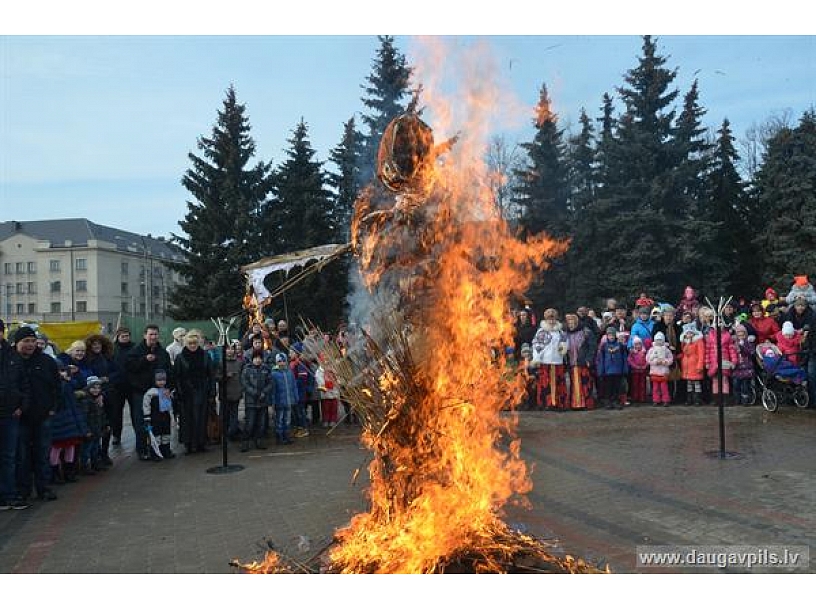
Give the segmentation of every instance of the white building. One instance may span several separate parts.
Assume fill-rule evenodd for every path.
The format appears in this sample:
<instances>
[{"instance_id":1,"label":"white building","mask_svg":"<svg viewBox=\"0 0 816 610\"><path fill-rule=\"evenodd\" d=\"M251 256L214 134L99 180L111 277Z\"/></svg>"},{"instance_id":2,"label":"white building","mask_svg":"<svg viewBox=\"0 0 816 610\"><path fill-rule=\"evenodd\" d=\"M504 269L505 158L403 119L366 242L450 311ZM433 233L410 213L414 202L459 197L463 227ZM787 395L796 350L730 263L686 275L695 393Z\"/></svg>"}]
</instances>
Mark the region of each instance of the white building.
<instances>
[{"instance_id":1,"label":"white building","mask_svg":"<svg viewBox=\"0 0 816 610\"><path fill-rule=\"evenodd\" d=\"M181 253L164 239L141 235L93 223L86 219L60 219L40 221L14 221L0 222L0 316L6 321L31 321L46 322L99 320L107 330L115 325L120 314L147 317L154 321L162 320L168 307L168 295L172 287L181 282L180 276L168 268L167 262L184 260Z\"/></svg>"}]
</instances>

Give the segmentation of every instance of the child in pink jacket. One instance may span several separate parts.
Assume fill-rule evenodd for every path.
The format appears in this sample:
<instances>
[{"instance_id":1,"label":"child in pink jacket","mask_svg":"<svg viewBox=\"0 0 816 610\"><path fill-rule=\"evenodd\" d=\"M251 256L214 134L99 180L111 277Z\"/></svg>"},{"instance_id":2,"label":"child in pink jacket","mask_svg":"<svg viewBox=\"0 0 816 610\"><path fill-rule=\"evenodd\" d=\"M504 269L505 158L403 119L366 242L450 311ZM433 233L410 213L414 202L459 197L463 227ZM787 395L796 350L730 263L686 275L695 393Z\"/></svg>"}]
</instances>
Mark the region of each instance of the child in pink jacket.
<instances>
[{"instance_id":1,"label":"child in pink jacket","mask_svg":"<svg viewBox=\"0 0 816 610\"><path fill-rule=\"evenodd\" d=\"M633 340L633 346L628 356L628 360L630 373L630 400L634 403L646 403L646 377L648 369L648 363L646 359L647 352L644 348L643 340L636 336Z\"/></svg>"},{"instance_id":2,"label":"child in pink jacket","mask_svg":"<svg viewBox=\"0 0 816 610\"><path fill-rule=\"evenodd\" d=\"M733 370L739 361L739 355L731 335L727 330L723 329L721 334L722 370L723 382L722 393L727 395L730 394L730 378ZM717 334L716 329L712 329L706 337L705 341L706 347L706 364L707 372L712 381L712 402L716 403L720 390L717 374L718 369L717 350Z\"/></svg>"}]
</instances>

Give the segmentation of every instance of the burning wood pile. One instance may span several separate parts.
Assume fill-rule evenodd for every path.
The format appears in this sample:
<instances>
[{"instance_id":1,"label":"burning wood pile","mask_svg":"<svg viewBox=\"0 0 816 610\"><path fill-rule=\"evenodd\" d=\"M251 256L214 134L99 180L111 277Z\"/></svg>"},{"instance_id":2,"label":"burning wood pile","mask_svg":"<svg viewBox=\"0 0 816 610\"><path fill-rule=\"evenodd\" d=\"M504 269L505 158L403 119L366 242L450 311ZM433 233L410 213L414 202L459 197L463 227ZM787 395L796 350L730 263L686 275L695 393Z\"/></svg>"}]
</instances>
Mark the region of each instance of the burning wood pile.
<instances>
[{"instance_id":1,"label":"burning wood pile","mask_svg":"<svg viewBox=\"0 0 816 610\"><path fill-rule=\"evenodd\" d=\"M442 161L428 126L415 115L401 116L390 127L404 130L382 140L379 174L391 179L386 188L375 184L365 190L356 204L352 239L361 274L376 310L355 345L342 352L333 343L323 349L324 367L334 373L344 401L357 413L363 425L362 440L374 455L370 465L369 512L356 515L348 526L336 532L332 545L305 563L292 562L273 552L262 563L236 566L250 572L424 573L461 572L597 572L582 561L553 555L542 542L513 531L502 521L504 505L524 502L531 483L514 432L516 419L508 410L521 401L523 382L506 373L503 353L495 347L512 343L513 321L509 313L509 296L524 291L534 272L567 247L540 235L519 241L496 212L489 189L478 130L467 130Z\"/></svg>"}]
</instances>

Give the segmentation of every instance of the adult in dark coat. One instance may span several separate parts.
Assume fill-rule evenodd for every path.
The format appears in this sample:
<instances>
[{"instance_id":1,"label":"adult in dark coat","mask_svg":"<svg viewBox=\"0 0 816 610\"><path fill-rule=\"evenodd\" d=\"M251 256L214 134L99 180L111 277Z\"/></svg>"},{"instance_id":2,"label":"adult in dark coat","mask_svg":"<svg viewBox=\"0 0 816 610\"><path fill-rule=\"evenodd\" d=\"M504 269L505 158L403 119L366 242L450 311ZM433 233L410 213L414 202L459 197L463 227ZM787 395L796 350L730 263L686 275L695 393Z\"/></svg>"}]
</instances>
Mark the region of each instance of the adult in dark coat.
<instances>
[{"instance_id":1,"label":"adult in dark coat","mask_svg":"<svg viewBox=\"0 0 816 610\"><path fill-rule=\"evenodd\" d=\"M522 345L526 344L531 345L537 331L536 327L532 321L529 313L525 308L518 313L515 325L514 348L516 356L519 357Z\"/></svg>"},{"instance_id":2,"label":"adult in dark coat","mask_svg":"<svg viewBox=\"0 0 816 610\"><path fill-rule=\"evenodd\" d=\"M210 401L215 397L215 371L211 360L200 346L200 336L191 330L185 337L185 346L175 360L173 367L175 381L176 397L180 406L180 441L185 445L187 454L206 451L207 433L207 423Z\"/></svg>"},{"instance_id":3,"label":"adult in dark coat","mask_svg":"<svg viewBox=\"0 0 816 610\"><path fill-rule=\"evenodd\" d=\"M145 327L143 340L128 352L126 360L126 367L130 389L130 410L131 420L136 436L137 442L136 447L140 460L149 461L150 457L142 407L144 394L154 385L156 370L165 370L168 374L167 387L173 388L173 378L171 374L170 356L158 341L159 329L156 325L150 324Z\"/></svg>"},{"instance_id":4,"label":"adult in dark coat","mask_svg":"<svg viewBox=\"0 0 816 610\"><path fill-rule=\"evenodd\" d=\"M55 500L56 496L48 486L51 476L49 460L51 441L51 418L62 405L62 385L56 362L37 348L35 331L28 327L21 327L15 334L15 350L11 362L12 378L16 379L18 390L22 396L17 454L17 488L24 501L31 495L33 485L40 500Z\"/></svg>"},{"instance_id":5,"label":"adult in dark coat","mask_svg":"<svg viewBox=\"0 0 816 610\"><path fill-rule=\"evenodd\" d=\"M816 325L816 314L804 297L798 297L788 311L783 317L783 321L790 321L796 331L802 330L806 327L813 329Z\"/></svg>"},{"instance_id":6,"label":"adult in dark coat","mask_svg":"<svg viewBox=\"0 0 816 610\"><path fill-rule=\"evenodd\" d=\"M131 393L127 370L127 355L135 345L131 340L131 330L125 327L120 327L115 334L113 346L113 358L117 371L116 376L109 381L110 391L110 401L112 445L120 445L123 426L123 414L125 403L130 403ZM141 405L135 406L141 410Z\"/></svg>"},{"instance_id":7,"label":"adult in dark coat","mask_svg":"<svg viewBox=\"0 0 816 610\"><path fill-rule=\"evenodd\" d=\"M16 487L16 457L18 444L22 397L18 385L18 380L11 376L19 370L11 367L11 363L13 356L13 351L11 346L5 338L5 323L0 319L0 508L22 509L30 507L19 498Z\"/></svg>"}]
</instances>

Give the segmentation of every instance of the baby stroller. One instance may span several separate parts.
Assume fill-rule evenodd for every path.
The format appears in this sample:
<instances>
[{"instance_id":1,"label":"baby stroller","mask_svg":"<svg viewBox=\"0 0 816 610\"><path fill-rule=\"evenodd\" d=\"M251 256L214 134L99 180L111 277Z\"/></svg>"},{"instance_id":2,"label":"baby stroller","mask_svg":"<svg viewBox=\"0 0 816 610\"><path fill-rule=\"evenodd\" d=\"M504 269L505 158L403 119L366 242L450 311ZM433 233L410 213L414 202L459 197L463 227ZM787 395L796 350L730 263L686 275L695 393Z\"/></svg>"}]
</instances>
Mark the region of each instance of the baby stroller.
<instances>
[{"instance_id":1,"label":"baby stroller","mask_svg":"<svg viewBox=\"0 0 816 610\"><path fill-rule=\"evenodd\" d=\"M761 400L764 408L770 412L776 412L781 401L787 404L793 403L800 408L808 407L809 399L807 388L807 374L803 369L790 360L789 355L782 354L781 350L774 344L766 342L757 346L756 351L758 366L758 374L756 378L761 392Z\"/></svg>"}]
</instances>

